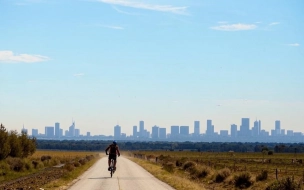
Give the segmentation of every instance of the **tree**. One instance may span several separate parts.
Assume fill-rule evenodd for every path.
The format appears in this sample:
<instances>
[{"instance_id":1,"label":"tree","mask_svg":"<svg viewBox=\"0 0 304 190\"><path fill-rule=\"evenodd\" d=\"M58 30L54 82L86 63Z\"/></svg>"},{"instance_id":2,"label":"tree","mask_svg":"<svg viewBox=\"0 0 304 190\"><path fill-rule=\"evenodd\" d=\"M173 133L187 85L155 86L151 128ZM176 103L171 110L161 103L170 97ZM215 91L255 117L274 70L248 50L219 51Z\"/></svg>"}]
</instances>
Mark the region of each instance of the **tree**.
<instances>
[{"instance_id":1,"label":"tree","mask_svg":"<svg viewBox=\"0 0 304 190\"><path fill-rule=\"evenodd\" d=\"M21 146L20 142L18 138L18 132L16 131L11 131L9 134L9 139L8 137L10 147L10 151L9 156L14 157L21 157L22 153Z\"/></svg>"},{"instance_id":2,"label":"tree","mask_svg":"<svg viewBox=\"0 0 304 190\"><path fill-rule=\"evenodd\" d=\"M22 131L21 136L20 134L19 139L21 146L21 152L22 150L21 157L23 158L28 157L28 156L33 154L36 150L36 140L35 138L31 139L28 137L26 133Z\"/></svg>"},{"instance_id":3,"label":"tree","mask_svg":"<svg viewBox=\"0 0 304 190\"><path fill-rule=\"evenodd\" d=\"M9 143L8 140L8 131L7 133L6 129L2 123L0 126L0 160L4 159L9 155L10 149Z\"/></svg>"}]
</instances>

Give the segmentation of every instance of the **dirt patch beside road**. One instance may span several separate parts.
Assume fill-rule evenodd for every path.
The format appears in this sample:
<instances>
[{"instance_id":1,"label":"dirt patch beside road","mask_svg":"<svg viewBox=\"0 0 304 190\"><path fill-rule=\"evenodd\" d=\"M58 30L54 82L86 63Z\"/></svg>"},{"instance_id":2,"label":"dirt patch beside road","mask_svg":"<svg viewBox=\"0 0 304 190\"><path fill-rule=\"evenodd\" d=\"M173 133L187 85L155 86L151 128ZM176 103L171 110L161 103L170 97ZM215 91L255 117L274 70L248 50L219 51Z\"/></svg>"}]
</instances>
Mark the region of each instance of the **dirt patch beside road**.
<instances>
[{"instance_id":1,"label":"dirt patch beside road","mask_svg":"<svg viewBox=\"0 0 304 190\"><path fill-rule=\"evenodd\" d=\"M62 176L69 171L66 170L61 168L57 168L51 167L53 168L48 168L44 170L37 173L26 176L12 181L6 182L0 184L0 190L34 190L39 189L44 185L62 177Z\"/></svg>"}]
</instances>

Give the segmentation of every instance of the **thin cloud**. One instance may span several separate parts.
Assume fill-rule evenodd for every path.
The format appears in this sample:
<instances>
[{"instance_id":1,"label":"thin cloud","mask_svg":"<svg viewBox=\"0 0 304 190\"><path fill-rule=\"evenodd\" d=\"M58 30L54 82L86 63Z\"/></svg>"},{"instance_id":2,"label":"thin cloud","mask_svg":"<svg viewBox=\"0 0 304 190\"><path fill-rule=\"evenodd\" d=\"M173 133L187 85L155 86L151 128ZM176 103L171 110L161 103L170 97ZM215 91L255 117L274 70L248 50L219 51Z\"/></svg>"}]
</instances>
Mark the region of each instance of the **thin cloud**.
<instances>
[{"instance_id":1,"label":"thin cloud","mask_svg":"<svg viewBox=\"0 0 304 190\"><path fill-rule=\"evenodd\" d=\"M113 9L119 13L120 13L128 15L140 15L137 13L132 13L124 11L123 11L114 6L112 6Z\"/></svg>"},{"instance_id":2,"label":"thin cloud","mask_svg":"<svg viewBox=\"0 0 304 190\"><path fill-rule=\"evenodd\" d=\"M124 28L120 26L106 25L101 25L101 27L112 29L119 30L123 30Z\"/></svg>"},{"instance_id":3,"label":"thin cloud","mask_svg":"<svg viewBox=\"0 0 304 190\"><path fill-rule=\"evenodd\" d=\"M78 73L73 75L76 77L80 77L86 75L83 73Z\"/></svg>"},{"instance_id":4,"label":"thin cloud","mask_svg":"<svg viewBox=\"0 0 304 190\"><path fill-rule=\"evenodd\" d=\"M9 63L14 63L19 62L28 63L41 62L49 60L49 58L45 56L39 55L21 54L18 55L13 53L12 51L0 51L0 62Z\"/></svg>"},{"instance_id":5,"label":"thin cloud","mask_svg":"<svg viewBox=\"0 0 304 190\"><path fill-rule=\"evenodd\" d=\"M257 28L257 26L253 24L243 24L240 23L236 24L231 24L221 25L212 27L210 28L214 30L227 31L234 31L249 30L253 30Z\"/></svg>"},{"instance_id":6,"label":"thin cloud","mask_svg":"<svg viewBox=\"0 0 304 190\"><path fill-rule=\"evenodd\" d=\"M100 2L108 4L122 6L134 8L141 9L156 11L164 12L168 12L176 14L186 14L186 11L187 7L178 7L170 5L157 5L149 4L142 2L138 2L127 0L97 0Z\"/></svg>"},{"instance_id":7,"label":"thin cloud","mask_svg":"<svg viewBox=\"0 0 304 190\"><path fill-rule=\"evenodd\" d=\"M288 44L288 46L290 46L297 47L301 45L298 43L294 43L292 44Z\"/></svg>"},{"instance_id":8,"label":"thin cloud","mask_svg":"<svg viewBox=\"0 0 304 190\"><path fill-rule=\"evenodd\" d=\"M268 25L272 26L277 25L281 23L279 22L273 22Z\"/></svg>"}]
</instances>

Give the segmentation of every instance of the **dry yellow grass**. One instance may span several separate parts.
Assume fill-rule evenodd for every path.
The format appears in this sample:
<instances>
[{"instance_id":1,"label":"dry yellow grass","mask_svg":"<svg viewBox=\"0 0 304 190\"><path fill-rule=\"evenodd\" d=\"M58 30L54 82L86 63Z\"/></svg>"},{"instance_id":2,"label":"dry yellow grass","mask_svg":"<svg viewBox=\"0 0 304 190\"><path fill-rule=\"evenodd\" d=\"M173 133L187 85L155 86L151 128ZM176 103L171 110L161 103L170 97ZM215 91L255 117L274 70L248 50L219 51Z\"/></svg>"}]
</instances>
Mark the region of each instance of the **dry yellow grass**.
<instances>
[{"instance_id":1,"label":"dry yellow grass","mask_svg":"<svg viewBox=\"0 0 304 190\"><path fill-rule=\"evenodd\" d=\"M171 173L168 172L162 169L162 167L156 164L139 159L130 157L128 158L138 164L149 172L157 178L173 187L178 190L183 190L187 189L188 190L203 190L205 189L203 185L201 184L194 183L190 180L182 176L179 172Z\"/></svg>"}]
</instances>

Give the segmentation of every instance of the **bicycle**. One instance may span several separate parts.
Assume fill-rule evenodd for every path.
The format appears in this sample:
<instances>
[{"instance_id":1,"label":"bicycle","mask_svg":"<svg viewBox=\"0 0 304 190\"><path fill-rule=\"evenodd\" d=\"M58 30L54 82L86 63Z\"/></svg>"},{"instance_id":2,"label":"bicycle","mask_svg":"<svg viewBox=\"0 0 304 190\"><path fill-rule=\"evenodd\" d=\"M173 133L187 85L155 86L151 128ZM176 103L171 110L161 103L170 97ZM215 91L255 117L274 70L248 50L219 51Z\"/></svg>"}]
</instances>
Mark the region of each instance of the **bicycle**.
<instances>
[{"instance_id":1,"label":"bicycle","mask_svg":"<svg viewBox=\"0 0 304 190\"><path fill-rule=\"evenodd\" d=\"M110 173L112 179L112 175L115 173L114 164L114 159L111 159L110 162Z\"/></svg>"}]
</instances>

